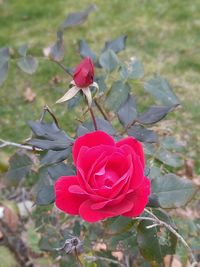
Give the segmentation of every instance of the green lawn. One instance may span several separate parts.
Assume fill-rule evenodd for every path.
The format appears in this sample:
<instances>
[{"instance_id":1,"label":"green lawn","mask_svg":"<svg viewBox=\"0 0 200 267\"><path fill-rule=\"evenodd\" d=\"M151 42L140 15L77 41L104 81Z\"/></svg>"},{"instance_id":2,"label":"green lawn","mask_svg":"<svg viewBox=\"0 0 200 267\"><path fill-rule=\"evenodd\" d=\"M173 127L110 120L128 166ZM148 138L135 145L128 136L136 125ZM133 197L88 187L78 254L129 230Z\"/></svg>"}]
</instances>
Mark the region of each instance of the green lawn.
<instances>
[{"instance_id":1,"label":"green lawn","mask_svg":"<svg viewBox=\"0 0 200 267\"><path fill-rule=\"evenodd\" d=\"M200 0L176 0L172 1L156 0L128 0L124 1L118 0L98 0L94 1L98 8L97 12L91 14L86 22L82 26L65 31L66 54L64 62L69 66L80 60L77 51L77 39L85 39L95 51L100 51L105 41L116 37L123 33L128 35L126 51L121 54L122 58L127 59L131 56L138 56L145 65L146 76L158 73L167 78L182 101L182 107L175 114L170 116L176 121L176 134L187 140L187 156L196 159L196 169L200 174L200 160L198 156L200 148L197 144L200 140L199 136L200 126L200 102L199 98L200 92L200 16ZM70 0L36 0L32 1L24 0L0 0L0 47L8 46L13 50L12 61L9 67L9 76L4 86L0 88L0 138L21 142L28 136L30 131L26 125L27 120L38 118L44 104L48 104L62 120L61 127L71 129L75 126L68 124L70 115L64 105L60 106L54 105L55 101L63 94L70 80L57 65L42 58L42 49L54 41L57 27L65 18L68 13L84 9L91 1L84 0L80 1ZM39 58L39 67L36 73L32 76L23 73L16 68L17 48L27 42L30 46L30 53ZM29 85L37 96L33 103L27 103L23 96L24 91ZM58 85L52 84L51 80L56 74L62 79Z\"/></svg>"}]
</instances>

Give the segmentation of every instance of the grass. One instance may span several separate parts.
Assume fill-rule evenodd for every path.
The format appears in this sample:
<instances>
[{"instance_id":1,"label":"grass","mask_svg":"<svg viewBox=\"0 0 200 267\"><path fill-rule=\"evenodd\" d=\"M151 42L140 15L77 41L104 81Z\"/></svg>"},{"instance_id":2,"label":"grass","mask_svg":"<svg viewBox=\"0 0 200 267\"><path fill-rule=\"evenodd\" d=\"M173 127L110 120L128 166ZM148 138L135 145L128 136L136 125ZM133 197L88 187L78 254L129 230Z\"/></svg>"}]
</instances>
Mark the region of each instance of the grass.
<instances>
[{"instance_id":1,"label":"grass","mask_svg":"<svg viewBox=\"0 0 200 267\"><path fill-rule=\"evenodd\" d=\"M200 140L198 135L200 128L199 122L200 118L200 78L199 74L200 68L200 37L199 33L200 27L200 21L199 17L200 7L199 0L190 1L186 0L165 1L151 0L128 0L124 1L116 0L109 1L103 0L95 0L98 9L97 13L92 13L86 23L76 28L68 30L65 34L66 51L65 64L71 65L80 60L77 51L77 41L84 38L95 51L100 51L105 41L116 37L122 34L128 34L127 49L121 56L126 59L131 56L138 56L145 65L145 71L147 76L155 73L159 73L168 79L182 102L182 107L173 117L177 123L176 132L183 138L187 139L188 143L187 156L195 159L197 172L200 173L200 161L198 157ZM61 96L70 80L56 65L42 58L42 49L54 41L56 29L68 13L84 9L91 1L85 0L81 1L67 0L48 1L40 0L29 1L27 0L11 1L1 0L0 5L0 47L9 45L13 52L12 61L10 65L9 76L4 86L0 88L0 137L6 139L19 142L25 139L29 134L29 130L26 124L26 120L33 120L39 117L43 105L47 103L62 120L62 127L72 130L74 126L68 123L70 116L65 106L56 106L54 101ZM24 43L28 43L30 47L30 53L38 57L40 66L35 75L31 76L24 74L16 68L17 48ZM27 103L23 96L24 90L29 85L37 95L36 100L32 103ZM51 81L56 74L62 79L56 87Z\"/></svg>"}]
</instances>

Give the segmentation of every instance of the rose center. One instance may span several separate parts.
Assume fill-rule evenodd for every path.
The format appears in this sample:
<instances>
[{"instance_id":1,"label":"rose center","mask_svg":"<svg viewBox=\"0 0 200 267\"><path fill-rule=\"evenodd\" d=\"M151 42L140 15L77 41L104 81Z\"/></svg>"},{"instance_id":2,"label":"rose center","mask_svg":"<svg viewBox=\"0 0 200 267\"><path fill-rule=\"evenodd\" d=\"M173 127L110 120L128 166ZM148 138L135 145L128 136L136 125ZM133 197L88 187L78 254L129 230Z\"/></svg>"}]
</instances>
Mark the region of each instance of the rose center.
<instances>
[{"instance_id":1,"label":"rose center","mask_svg":"<svg viewBox=\"0 0 200 267\"><path fill-rule=\"evenodd\" d=\"M105 170L105 172L101 175L96 175L96 181L98 185L98 186L102 187L102 186L107 188L111 188L113 185L119 178L115 171L111 170Z\"/></svg>"}]
</instances>

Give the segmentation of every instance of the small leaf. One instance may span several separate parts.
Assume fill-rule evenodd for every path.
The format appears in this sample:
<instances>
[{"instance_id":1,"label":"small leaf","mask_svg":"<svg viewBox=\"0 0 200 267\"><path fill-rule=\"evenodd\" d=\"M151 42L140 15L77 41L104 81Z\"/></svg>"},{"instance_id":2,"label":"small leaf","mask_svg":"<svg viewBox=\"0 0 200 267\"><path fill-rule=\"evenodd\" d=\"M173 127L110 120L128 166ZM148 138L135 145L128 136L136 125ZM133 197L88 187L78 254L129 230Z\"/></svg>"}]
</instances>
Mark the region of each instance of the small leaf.
<instances>
[{"instance_id":1,"label":"small leaf","mask_svg":"<svg viewBox=\"0 0 200 267\"><path fill-rule=\"evenodd\" d=\"M95 82L98 84L100 93L105 91L107 87L105 81L106 77L104 76L97 76L99 77L95 77Z\"/></svg>"},{"instance_id":2,"label":"small leaf","mask_svg":"<svg viewBox=\"0 0 200 267\"><path fill-rule=\"evenodd\" d=\"M105 101L105 104L108 109L111 109L115 111L118 111L121 106L127 101L129 94L130 87L129 86L127 83L124 83L120 80L113 83L109 93Z\"/></svg>"},{"instance_id":3,"label":"small leaf","mask_svg":"<svg viewBox=\"0 0 200 267\"><path fill-rule=\"evenodd\" d=\"M59 177L63 176L72 175L74 174L70 168L66 165L63 163L58 163L60 164L56 164L49 167L41 168L39 172L39 182L38 180L36 191L37 191L36 198L36 204L39 205L48 205L54 202L55 198L54 187L54 183Z\"/></svg>"},{"instance_id":4,"label":"small leaf","mask_svg":"<svg viewBox=\"0 0 200 267\"><path fill-rule=\"evenodd\" d=\"M28 175L31 171L32 165L33 167L33 162L31 158L25 152L21 151L17 151L10 159L10 165L7 173L6 174L6 179L9 183L17 185L15 184L17 184Z\"/></svg>"},{"instance_id":5,"label":"small leaf","mask_svg":"<svg viewBox=\"0 0 200 267\"><path fill-rule=\"evenodd\" d=\"M168 82L164 78L160 77L155 77L146 82L144 86L144 89L148 92L155 98L160 101L163 105L170 106L176 106L180 104L180 102L176 95L173 92Z\"/></svg>"},{"instance_id":6,"label":"small leaf","mask_svg":"<svg viewBox=\"0 0 200 267\"><path fill-rule=\"evenodd\" d=\"M67 16L66 20L64 21L63 22L60 27L62 30L67 29L67 28L76 26L82 23L86 20L88 16L91 12L96 10L96 5L92 4L88 6L84 11L71 13Z\"/></svg>"},{"instance_id":7,"label":"small leaf","mask_svg":"<svg viewBox=\"0 0 200 267\"><path fill-rule=\"evenodd\" d=\"M166 255L172 255L175 253L176 249L177 240L176 236L167 230L167 229L159 227L155 227L148 229L146 228L154 223L147 221L141 221L138 227L137 236L137 241L140 252L145 259L149 262L153 262L155 261L160 264L162 264L163 260Z\"/></svg>"},{"instance_id":8,"label":"small leaf","mask_svg":"<svg viewBox=\"0 0 200 267\"><path fill-rule=\"evenodd\" d=\"M118 113L118 117L120 121L123 125L125 127L127 126L134 121L137 116L137 113L135 100L133 96L129 94L128 98L124 105L119 109Z\"/></svg>"},{"instance_id":9,"label":"small leaf","mask_svg":"<svg viewBox=\"0 0 200 267\"><path fill-rule=\"evenodd\" d=\"M134 221L130 218L122 216L118 216L116 217L110 218L106 220L104 225L106 232L110 235L119 235L119 234L129 230L133 225L134 223Z\"/></svg>"},{"instance_id":10,"label":"small leaf","mask_svg":"<svg viewBox=\"0 0 200 267\"><path fill-rule=\"evenodd\" d=\"M58 31L57 34L57 39L55 43L50 46L43 49L43 52L46 57L48 57L54 61L59 62L61 62L63 60L64 56L64 48L63 33L62 31Z\"/></svg>"},{"instance_id":11,"label":"small leaf","mask_svg":"<svg viewBox=\"0 0 200 267\"><path fill-rule=\"evenodd\" d=\"M125 49L127 36L126 35L122 35L117 38L113 40L109 41L108 40L105 44L105 48L104 46L103 52L109 49L115 51L113 52L117 53Z\"/></svg>"},{"instance_id":12,"label":"small leaf","mask_svg":"<svg viewBox=\"0 0 200 267\"><path fill-rule=\"evenodd\" d=\"M41 160L41 164L43 165L47 165L55 163L57 163L61 162L67 158L70 152L70 149L63 149L65 150L57 151L49 150L46 154Z\"/></svg>"},{"instance_id":13,"label":"small leaf","mask_svg":"<svg viewBox=\"0 0 200 267\"><path fill-rule=\"evenodd\" d=\"M184 163L184 162L178 155L167 150L161 147L157 152L155 156L156 158L165 164L171 166L175 168L181 167Z\"/></svg>"},{"instance_id":14,"label":"small leaf","mask_svg":"<svg viewBox=\"0 0 200 267\"><path fill-rule=\"evenodd\" d=\"M120 70L120 74L123 80L131 79L139 79L143 77L144 75L144 69L142 64L139 60L139 59L133 57L130 62L126 65L122 66Z\"/></svg>"},{"instance_id":15,"label":"small leaf","mask_svg":"<svg viewBox=\"0 0 200 267\"><path fill-rule=\"evenodd\" d=\"M98 130L101 130L111 135L114 135L116 132L112 125L111 124L111 123L106 120L102 118L96 118L97 126Z\"/></svg>"},{"instance_id":16,"label":"small leaf","mask_svg":"<svg viewBox=\"0 0 200 267\"><path fill-rule=\"evenodd\" d=\"M163 176L159 176L156 178L152 180L152 185L151 183L152 191L152 192L156 194L158 198L158 200L162 208L178 208L184 206L191 200L193 196L196 192L198 188L197 187L194 183L187 179L181 178L175 175L175 174L170 173Z\"/></svg>"},{"instance_id":17,"label":"small leaf","mask_svg":"<svg viewBox=\"0 0 200 267\"><path fill-rule=\"evenodd\" d=\"M82 57L90 57L93 61L94 62L98 61L97 60L97 55L90 49L88 45L84 40L80 40L79 43L79 52Z\"/></svg>"},{"instance_id":18,"label":"small leaf","mask_svg":"<svg viewBox=\"0 0 200 267\"><path fill-rule=\"evenodd\" d=\"M111 72L115 70L118 66L119 65L119 61L117 56L113 51L113 50L108 49L110 50L107 50L100 55L99 62L100 64L106 71Z\"/></svg>"},{"instance_id":19,"label":"small leaf","mask_svg":"<svg viewBox=\"0 0 200 267\"><path fill-rule=\"evenodd\" d=\"M171 107L163 106L151 106L147 111L139 115L138 119L137 117L137 122L138 122L145 125L146 124L153 124L163 119L172 109Z\"/></svg>"},{"instance_id":20,"label":"small leaf","mask_svg":"<svg viewBox=\"0 0 200 267\"><path fill-rule=\"evenodd\" d=\"M24 44L18 48L18 52L20 56L25 57L27 53L28 47L28 45L26 44Z\"/></svg>"},{"instance_id":21,"label":"small leaf","mask_svg":"<svg viewBox=\"0 0 200 267\"><path fill-rule=\"evenodd\" d=\"M7 77L8 71L8 61L10 56L9 53L9 49L6 47L4 47L0 49L0 87L3 84Z\"/></svg>"},{"instance_id":22,"label":"small leaf","mask_svg":"<svg viewBox=\"0 0 200 267\"><path fill-rule=\"evenodd\" d=\"M72 145L73 139L72 139L62 130L57 127L55 123L47 123L38 121L32 122L34 121L29 121L28 123L31 128L33 132L36 136L38 138L34 138L27 142L29 144L36 147L46 150L62 150L66 149L70 146Z\"/></svg>"},{"instance_id":23,"label":"small leaf","mask_svg":"<svg viewBox=\"0 0 200 267\"><path fill-rule=\"evenodd\" d=\"M158 142L158 138L157 134L153 131L145 128L144 127L139 125L137 125L130 127L128 130L128 135L135 137L138 141L149 143L156 143Z\"/></svg>"},{"instance_id":24,"label":"small leaf","mask_svg":"<svg viewBox=\"0 0 200 267\"><path fill-rule=\"evenodd\" d=\"M4 48L0 48L0 66L9 60L10 55L9 52L9 48L7 47L2 47Z\"/></svg>"},{"instance_id":25,"label":"small leaf","mask_svg":"<svg viewBox=\"0 0 200 267\"><path fill-rule=\"evenodd\" d=\"M48 166L47 170L50 177L53 181L56 181L59 177L64 176L68 176L75 175L75 172L69 167L70 166L63 163L59 163L57 164L53 164L55 165Z\"/></svg>"},{"instance_id":26,"label":"small leaf","mask_svg":"<svg viewBox=\"0 0 200 267\"><path fill-rule=\"evenodd\" d=\"M37 70L38 64L38 60L35 58L31 56L25 56L27 57L20 58L17 62L18 67L23 71L26 73L31 74L32 74Z\"/></svg>"},{"instance_id":27,"label":"small leaf","mask_svg":"<svg viewBox=\"0 0 200 267\"><path fill-rule=\"evenodd\" d=\"M149 200L147 206L148 207L158 208L161 207L159 202L158 197L156 194L152 194L149 196Z\"/></svg>"},{"instance_id":28,"label":"small leaf","mask_svg":"<svg viewBox=\"0 0 200 267\"><path fill-rule=\"evenodd\" d=\"M185 144L184 142L177 140L172 136L167 136L161 139L161 146L166 149L169 150L180 152L183 151Z\"/></svg>"},{"instance_id":29,"label":"small leaf","mask_svg":"<svg viewBox=\"0 0 200 267\"><path fill-rule=\"evenodd\" d=\"M0 66L0 86L3 84L7 77L8 71L8 62L6 62L1 65Z\"/></svg>"},{"instance_id":30,"label":"small leaf","mask_svg":"<svg viewBox=\"0 0 200 267\"><path fill-rule=\"evenodd\" d=\"M96 121L98 130L102 130L111 135L115 135L116 131L115 130L110 123L106 120L102 118L98 118L97 116ZM87 123L85 123L83 124L78 127L77 131L77 135L80 136L95 130L94 127L93 123L91 121Z\"/></svg>"}]
</instances>

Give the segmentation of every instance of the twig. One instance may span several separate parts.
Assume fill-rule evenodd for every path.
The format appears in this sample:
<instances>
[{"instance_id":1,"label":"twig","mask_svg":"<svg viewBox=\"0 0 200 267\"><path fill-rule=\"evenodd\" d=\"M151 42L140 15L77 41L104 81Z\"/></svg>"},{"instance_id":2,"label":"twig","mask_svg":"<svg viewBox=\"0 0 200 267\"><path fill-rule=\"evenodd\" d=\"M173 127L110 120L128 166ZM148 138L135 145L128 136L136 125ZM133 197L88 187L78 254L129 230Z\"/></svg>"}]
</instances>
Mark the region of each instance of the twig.
<instances>
[{"instance_id":1,"label":"twig","mask_svg":"<svg viewBox=\"0 0 200 267\"><path fill-rule=\"evenodd\" d=\"M165 227L174 234L181 243L186 247L190 254L194 265L193 265L194 267L196 263L197 264L196 260L191 248L190 247L185 240L172 226L161 220L151 212L149 210L145 209L145 213L146 212L153 218L147 217L142 217L142 216L134 218L134 219L138 220L142 220L151 221L155 224L149 226L151 226L152 227L159 226L163 226ZM149 228L151 227L147 227Z\"/></svg>"},{"instance_id":2,"label":"twig","mask_svg":"<svg viewBox=\"0 0 200 267\"><path fill-rule=\"evenodd\" d=\"M43 109L44 109L43 114L42 112L42 116L40 120L41 122L44 118L45 113L48 112L50 114L54 121L57 127L60 128L59 125L58 121L56 117L49 107L47 106L49 105L45 105Z\"/></svg>"},{"instance_id":3,"label":"twig","mask_svg":"<svg viewBox=\"0 0 200 267\"><path fill-rule=\"evenodd\" d=\"M51 60L54 62L59 66L68 74L71 76L72 76L72 75L68 69L61 63L57 61Z\"/></svg>"},{"instance_id":4,"label":"twig","mask_svg":"<svg viewBox=\"0 0 200 267\"><path fill-rule=\"evenodd\" d=\"M105 111L102 107L100 103L96 100L98 99L94 99L95 104L103 116L105 120L109 121L110 120L108 115L107 115Z\"/></svg>"},{"instance_id":5,"label":"twig","mask_svg":"<svg viewBox=\"0 0 200 267\"><path fill-rule=\"evenodd\" d=\"M75 251L74 249L75 253L75 255L78 262L81 267L84 267L78 255L77 249L75 247Z\"/></svg>"},{"instance_id":6,"label":"twig","mask_svg":"<svg viewBox=\"0 0 200 267\"><path fill-rule=\"evenodd\" d=\"M41 151L41 149L37 149L32 147L33 146L23 145L18 143L12 142L6 140L0 139L1 145L0 143L0 148L2 148L8 146L12 146L28 150L32 151L34 150Z\"/></svg>"}]
</instances>

